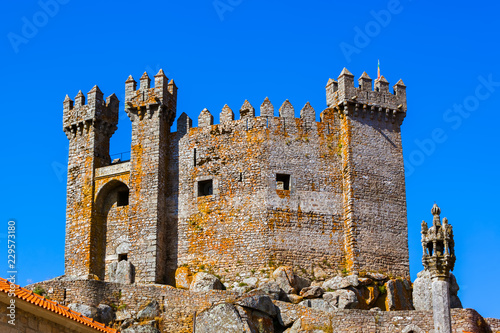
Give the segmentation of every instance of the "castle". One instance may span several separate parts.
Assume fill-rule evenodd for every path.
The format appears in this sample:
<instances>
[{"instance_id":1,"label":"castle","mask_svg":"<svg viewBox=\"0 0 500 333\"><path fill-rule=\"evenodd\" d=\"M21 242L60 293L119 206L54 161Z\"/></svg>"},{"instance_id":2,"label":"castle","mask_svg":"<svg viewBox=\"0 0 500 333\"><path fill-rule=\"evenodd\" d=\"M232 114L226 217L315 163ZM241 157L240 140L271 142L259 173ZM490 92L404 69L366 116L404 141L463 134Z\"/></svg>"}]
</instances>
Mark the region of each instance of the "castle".
<instances>
[{"instance_id":1,"label":"castle","mask_svg":"<svg viewBox=\"0 0 500 333\"><path fill-rule=\"evenodd\" d=\"M109 152L110 138L117 129L119 102L115 93L106 98L96 85L85 97L80 90L74 101L65 96L63 127L69 141L66 229L65 276L26 287L41 290L53 300L80 310L87 310L89 315L126 332L354 332L430 332L500 332L500 320L482 317L473 309L463 309L457 296L458 286L450 272L454 263L452 228L444 218L441 224L439 207L433 207L433 227L422 224L424 263L426 269L413 286L410 282L404 170L401 137L401 126L407 112L406 87L400 79L389 92L389 84L383 76L374 81L364 72L355 87L354 76L345 67L336 81L330 78L326 86L326 107L319 116L308 102L300 111L300 118L296 118L294 108L287 99L276 112L268 97L262 102L259 116L248 101L243 102L238 120L229 106L223 106L218 125L207 108L201 111L196 128L185 112L176 118L177 86L160 70L154 77L154 88L147 73L141 75L139 87L131 75L125 82L125 110L132 123L130 160L111 159ZM171 128L177 118L177 128L174 133Z\"/></svg>"},{"instance_id":2,"label":"castle","mask_svg":"<svg viewBox=\"0 0 500 333\"><path fill-rule=\"evenodd\" d=\"M119 102L114 94L105 99L96 85L85 98L80 91L73 102L68 96L64 102L64 130L69 140L66 248L66 274L77 276L96 275L100 280L109 281L118 262L124 258L134 266L133 282L174 284L174 272L182 264L194 270L204 265L220 275L233 276L244 266L257 270L271 263L296 266L310 273L320 264L332 275L341 270L352 272L379 272L403 278L409 278L405 186L400 128L406 113L406 88L401 80L394 87L394 93L389 92L389 84L382 76L372 91L372 81L365 72L359 79L359 88L354 88L354 76L345 68L337 81L330 80L326 87L327 109L320 113L321 121L317 123L315 110L308 103L300 110L300 118L296 118L294 108L287 99L280 108L277 115L269 99L263 100L258 117L247 100L240 109L240 119L235 120L233 112L226 104L220 114L220 124L214 126L212 113L205 109L199 114L198 127L192 127L192 120L183 112L177 120L177 132L170 132L176 116L177 88L173 80L169 82L161 69L154 77L154 88L147 73L141 77L139 87L131 75L125 82L125 110L132 123L131 161L112 162L109 155L109 140L117 126Z\"/></svg>"}]
</instances>

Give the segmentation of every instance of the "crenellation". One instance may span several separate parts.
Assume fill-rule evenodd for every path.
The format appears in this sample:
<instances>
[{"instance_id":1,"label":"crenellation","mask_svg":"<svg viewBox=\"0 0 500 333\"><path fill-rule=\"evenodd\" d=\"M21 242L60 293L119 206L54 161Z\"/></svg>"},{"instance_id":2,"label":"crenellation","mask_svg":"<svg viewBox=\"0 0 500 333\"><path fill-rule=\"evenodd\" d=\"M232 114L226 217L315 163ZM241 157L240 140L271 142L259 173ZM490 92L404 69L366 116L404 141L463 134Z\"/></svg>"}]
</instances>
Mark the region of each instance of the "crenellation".
<instances>
[{"instance_id":1,"label":"crenellation","mask_svg":"<svg viewBox=\"0 0 500 333\"><path fill-rule=\"evenodd\" d=\"M230 122L234 121L234 113L230 107L226 104L225 104L220 113L219 119L221 124Z\"/></svg>"},{"instance_id":2,"label":"crenellation","mask_svg":"<svg viewBox=\"0 0 500 333\"><path fill-rule=\"evenodd\" d=\"M145 71L141 77L140 80L140 88L138 89L145 91L149 89L150 87L151 80L148 75L146 71Z\"/></svg>"},{"instance_id":3,"label":"crenellation","mask_svg":"<svg viewBox=\"0 0 500 333\"><path fill-rule=\"evenodd\" d=\"M359 87L360 90L364 91L368 91L372 90L372 80L368 75L366 72L363 72L362 76L358 79Z\"/></svg>"},{"instance_id":4,"label":"crenellation","mask_svg":"<svg viewBox=\"0 0 500 333\"><path fill-rule=\"evenodd\" d=\"M251 118L255 117L255 110L248 100L245 100L245 101L240 109L240 119L244 119Z\"/></svg>"},{"instance_id":5,"label":"crenellation","mask_svg":"<svg viewBox=\"0 0 500 333\"><path fill-rule=\"evenodd\" d=\"M295 112L293 107L289 100L287 99L282 105L279 110L279 117L286 118L295 118Z\"/></svg>"},{"instance_id":6,"label":"crenellation","mask_svg":"<svg viewBox=\"0 0 500 333\"><path fill-rule=\"evenodd\" d=\"M214 118L213 116L208 109L204 108L201 112L198 118L198 127L202 127L209 126L214 124Z\"/></svg>"},{"instance_id":7,"label":"crenellation","mask_svg":"<svg viewBox=\"0 0 500 333\"><path fill-rule=\"evenodd\" d=\"M375 91L385 93L389 93L389 83L383 75L380 78L375 81Z\"/></svg>"},{"instance_id":8,"label":"crenellation","mask_svg":"<svg viewBox=\"0 0 500 333\"><path fill-rule=\"evenodd\" d=\"M266 97L260 107L260 116L263 117L274 117L274 107L270 101L268 97Z\"/></svg>"},{"instance_id":9,"label":"crenellation","mask_svg":"<svg viewBox=\"0 0 500 333\"><path fill-rule=\"evenodd\" d=\"M300 118L307 122L312 123L314 123L316 120L316 114L314 108L309 104L311 103L307 102L300 112Z\"/></svg>"}]
</instances>

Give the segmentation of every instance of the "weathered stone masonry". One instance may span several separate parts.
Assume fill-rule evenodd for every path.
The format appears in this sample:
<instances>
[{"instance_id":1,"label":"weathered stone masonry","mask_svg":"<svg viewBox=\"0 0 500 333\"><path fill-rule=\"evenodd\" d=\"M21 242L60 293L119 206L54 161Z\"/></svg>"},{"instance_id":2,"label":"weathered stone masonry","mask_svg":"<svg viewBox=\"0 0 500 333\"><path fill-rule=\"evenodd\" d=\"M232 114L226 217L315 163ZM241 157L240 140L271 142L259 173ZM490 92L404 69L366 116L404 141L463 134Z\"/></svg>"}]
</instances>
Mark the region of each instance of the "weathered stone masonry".
<instances>
[{"instance_id":1,"label":"weathered stone masonry","mask_svg":"<svg viewBox=\"0 0 500 333\"><path fill-rule=\"evenodd\" d=\"M241 270L264 271L266 267L282 264L291 265L308 276L318 265L331 276L341 271L360 272L375 271L406 278L409 274L404 177L400 128L406 112L405 86L401 81L396 84L392 94L384 77L375 81L375 90L371 89L371 79L364 73L359 80L359 87L354 87L354 76L344 69L337 81L331 79L327 85L327 108L320 115L321 121L316 123L316 112L308 102L300 111L300 118L295 118L295 110L288 100L283 103L276 117L274 107L266 97L260 108L260 116L255 116L255 110L247 100L240 109L240 119L235 120L233 111L226 105L220 113L221 124L213 124L213 115L206 109L201 112L196 128L185 113L178 118L177 132L169 132L176 113L177 87L161 71L156 75L154 88L146 72L141 78L139 89L133 77L127 78L125 109L132 122L131 162L111 163L109 156L109 139L116 128L119 102L113 94L105 101L97 86L88 94L88 104L80 92L74 103L67 97L64 103L64 127L69 139L66 263L66 275L85 277L92 275L109 282L116 273L116 262L126 260L129 264L128 282L173 284L176 267L186 265L194 271L204 267L230 280Z\"/></svg>"}]
</instances>

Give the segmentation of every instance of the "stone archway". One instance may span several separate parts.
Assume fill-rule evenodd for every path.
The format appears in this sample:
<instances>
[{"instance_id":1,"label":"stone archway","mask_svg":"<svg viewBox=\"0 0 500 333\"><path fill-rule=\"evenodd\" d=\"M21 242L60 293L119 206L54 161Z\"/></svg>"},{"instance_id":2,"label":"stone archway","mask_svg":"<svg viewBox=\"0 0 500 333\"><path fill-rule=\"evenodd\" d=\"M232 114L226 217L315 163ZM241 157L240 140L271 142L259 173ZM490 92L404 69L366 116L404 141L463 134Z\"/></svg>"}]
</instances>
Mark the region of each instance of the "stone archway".
<instances>
[{"instance_id":1,"label":"stone archway","mask_svg":"<svg viewBox=\"0 0 500 333\"><path fill-rule=\"evenodd\" d=\"M128 243L129 201L129 189L127 185L120 181L116 180L111 180L100 189L96 197L93 221L91 229L91 241L93 252L92 258L93 266L93 272L102 280L110 280L109 265L114 262L118 263L119 259L126 258L128 253L124 251L122 246L121 252L122 258L120 258L116 250L121 243Z\"/></svg>"}]
</instances>

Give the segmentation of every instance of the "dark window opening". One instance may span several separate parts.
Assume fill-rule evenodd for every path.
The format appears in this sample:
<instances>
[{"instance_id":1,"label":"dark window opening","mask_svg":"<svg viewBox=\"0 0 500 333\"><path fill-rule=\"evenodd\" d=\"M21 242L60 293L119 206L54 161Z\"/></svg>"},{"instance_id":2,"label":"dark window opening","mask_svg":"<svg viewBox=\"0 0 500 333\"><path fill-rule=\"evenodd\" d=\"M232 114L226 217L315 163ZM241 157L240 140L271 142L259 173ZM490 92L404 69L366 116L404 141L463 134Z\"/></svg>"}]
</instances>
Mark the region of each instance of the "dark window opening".
<instances>
[{"instance_id":1,"label":"dark window opening","mask_svg":"<svg viewBox=\"0 0 500 333\"><path fill-rule=\"evenodd\" d=\"M129 204L129 190L127 189L128 190L119 191L117 194L117 207L130 205Z\"/></svg>"},{"instance_id":2,"label":"dark window opening","mask_svg":"<svg viewBox=\"0 0 500 333\"><path fill-rule=\"evenodd\" d=\"M198 184L198 197L212 195L213 193L213 182L210 178L210 180L199 181Z\"/></svg>"},{"instance_id":3,"label":"dark window opening","mask_svg":"<svg viewBox=\"0 0 500 333\"><path fill-rule=\"evenodd\" d=\"M196 148L194 148L193 153L193 165L196 166L196 162L197 156Z\"/></svg>"},{"instance_id":4,"label":"dark window opening","mask_svg":"<svg viewBox=\"0 0 500 333\"><path fill-rule=\"evenodd\" d=\"M286 174L276 174L276 189L279 190L290 190L290 175Z\"/></svg>"},{"instance_id":5,"label":"dark window opening","mask_svg":"<svg viewBox=\"0 0 500 333\"><path fill-rule=\"evenodd\" d=\"M118 262L122 261L126 261L128 260L128 256L127 253L123 253L125 254L119 254L118 257Z\"/></svg>"},{"instance_id":6,"label":"dark window opening","mask_svg":"<svg viewBox=\"0 0 500 333\"><path fill-rule=\"evenodd\" d=\"M239 182L242 182L243 180L243 176L241 172L239 174Z\"/></svg>"}]
</instances>

